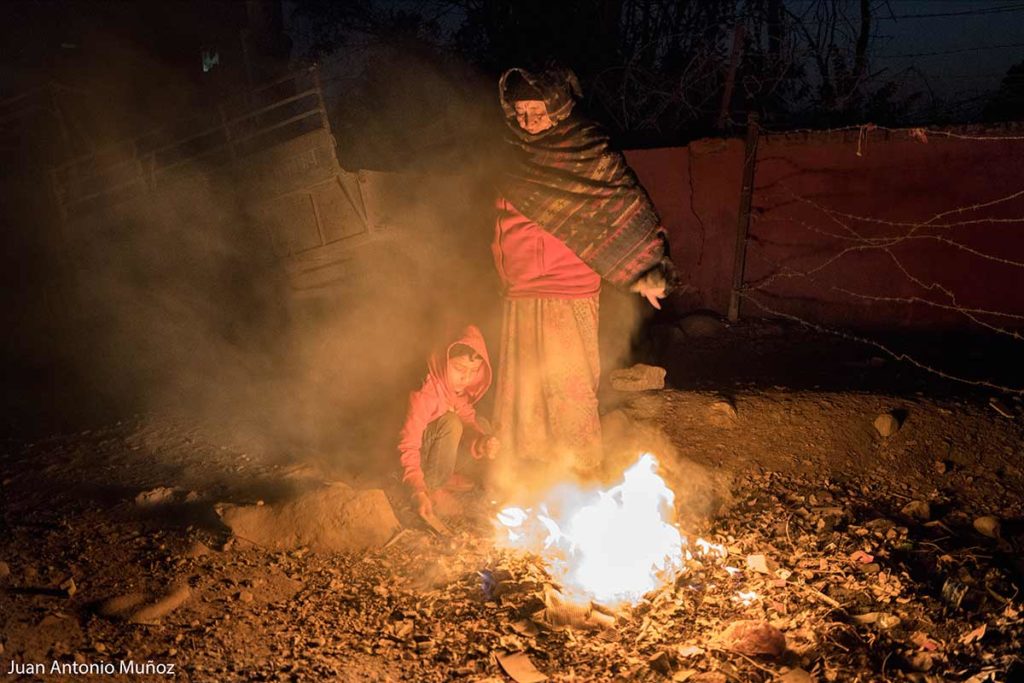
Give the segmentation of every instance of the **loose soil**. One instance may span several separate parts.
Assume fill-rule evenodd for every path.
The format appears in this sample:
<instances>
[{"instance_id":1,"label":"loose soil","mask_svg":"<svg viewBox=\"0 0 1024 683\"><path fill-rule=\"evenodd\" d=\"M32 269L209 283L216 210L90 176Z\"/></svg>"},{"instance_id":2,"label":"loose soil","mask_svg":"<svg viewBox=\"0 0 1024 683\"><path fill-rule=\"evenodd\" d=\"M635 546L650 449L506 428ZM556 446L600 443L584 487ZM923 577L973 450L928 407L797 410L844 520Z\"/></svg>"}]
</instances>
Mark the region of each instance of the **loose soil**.
<instances>
[{"instance_id":1,"label":"loose soil","mask_svg":"<svg viewBox=\"0 0 1024 683\"><path fill-rule=\"evenodd\" d=\"M375 485L316 463L235 443L193 419L146 414L80 432L6 441L2 458L2 540L0 566L0 663L39 663L157 662L175 665L176 680L506 681L498 655L522 652L553 681L888 681L1024 681L1022 581L1024 574L1024 418L1019 401L955 388L930 391L927 379L896 390L880 381L788 381L785 371L770 377L747 346L744 369L727 384L708 382L707 367L727 367L722 340L698 340L666 366L676 389L604 396L606 438L623 464L640 448L654 448L674 489L681 530L692 541L700 537L727 547L728 558L694 556L676 580L617 615L613 629L550 629L533 621L550 580L537 558L497 548L488 498L468 493L466 516L453 521L454 536L440 539L416 524L391 482L384 482L407 529L388 548L358 553L317 554L304 549L271 551L231 537L215 513L217 503L272 504L339 476L359 486ZM102 616L104 600L137 592L152 601L186 584L189 598L157 619L135 624L122 613ZM742 620L765 622L786 636L786 652L753 655L724 635L728 626ZM831 374L907 372L861 351L859 356L832 353ZM162 676L45 675L24 680L162 680ZM773 337L772 353L782 348L828 365L812 347ZM973 523L985 515L1000 519L998 538L982 534ZM872 424L884 414L896 417L899 431L884 438Z\"/></svg>"}]
</instances>

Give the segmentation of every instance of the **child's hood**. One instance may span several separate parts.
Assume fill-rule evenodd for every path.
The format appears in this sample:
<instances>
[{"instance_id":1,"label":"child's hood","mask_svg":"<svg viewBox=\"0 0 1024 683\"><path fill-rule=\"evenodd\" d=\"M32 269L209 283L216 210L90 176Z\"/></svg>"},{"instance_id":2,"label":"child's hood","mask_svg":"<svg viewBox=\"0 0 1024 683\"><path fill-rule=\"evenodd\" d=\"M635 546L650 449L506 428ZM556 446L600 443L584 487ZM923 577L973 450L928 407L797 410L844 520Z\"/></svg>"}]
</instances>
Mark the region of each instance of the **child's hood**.
<instances>
[{"instance_id":1,"label":"child's hood","mask_svg":"<svg viewBox=\"0 0 1024 683\"><path fill-rule=\"evenodd\" d=\"M470 403L476 403L486 392L490 386L492 379L492 370L485 342L481 332L475 325L469 325L460 334L458 338L432 353L428 365L430 377L439 383L448 392L447 371L449 354L454 346L460 344L468 346L481 356L483 360L481 371L477 380L466 388L466 397Z\"/></svg>"}]
</instances>

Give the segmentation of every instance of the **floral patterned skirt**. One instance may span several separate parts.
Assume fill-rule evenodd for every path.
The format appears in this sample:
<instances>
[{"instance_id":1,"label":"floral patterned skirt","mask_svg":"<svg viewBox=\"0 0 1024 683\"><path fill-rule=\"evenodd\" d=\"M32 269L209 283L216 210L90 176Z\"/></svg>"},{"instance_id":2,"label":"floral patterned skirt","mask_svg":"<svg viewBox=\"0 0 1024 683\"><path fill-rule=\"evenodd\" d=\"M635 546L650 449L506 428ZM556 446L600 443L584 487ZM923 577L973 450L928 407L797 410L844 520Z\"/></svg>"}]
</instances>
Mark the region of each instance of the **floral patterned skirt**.
<instances>
[{"instance_id":1,"label":"floral patterned skirt","mask_svg":"<svg viewBox=\"0 0 1024 683\"><path fill-rule=\"evenodd\" d=\"M597 393L600 371L598 339L598 296L574 299L505 299L494 420L503 451L521 459L565 463L580 471L592 470L601 463L601 428L599 419Z\"/></svg>"}]
</instances>

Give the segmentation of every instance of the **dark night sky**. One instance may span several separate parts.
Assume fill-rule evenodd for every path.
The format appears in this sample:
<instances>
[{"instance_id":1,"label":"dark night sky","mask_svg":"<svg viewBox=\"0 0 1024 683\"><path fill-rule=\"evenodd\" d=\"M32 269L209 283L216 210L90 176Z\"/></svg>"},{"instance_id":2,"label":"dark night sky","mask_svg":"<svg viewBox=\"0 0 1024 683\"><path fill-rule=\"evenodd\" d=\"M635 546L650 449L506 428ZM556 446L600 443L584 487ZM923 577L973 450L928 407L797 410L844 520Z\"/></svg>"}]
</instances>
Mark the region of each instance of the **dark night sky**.
<instances>
[{"instance_id":1,"label":"dark night sky","mask_svg":"<svg viewBox=\"0 0 1024 683\"><path fill-rule=\"evenodd\" d=\"M874 18L873 37L871 48L873 70L886 69L885 74L898 74L913 66L919 73L906 75L906 88L911 91L931 91L939 98L952 101L969 101L996 89L1009 68L1024 60L1024 0L888 0ZM429 0L385 0L385 4L422 11L433 5ZM798 13L816 0L786 0L790 9ZM847 15L856 21L858 0L847 0ZM301 29L294 33L296 51L301 52L304 43ZM289 14L291 3L285 0L285 15Z\"/></svg>"},{"instance_id":2,"label":"dark night sky","mask_svg":"<svg viewBox=\"0 0 1024 683\"><path fill-rule=\"evenodd\" d=\"M1024 2L1011 0L892 0L889 4L891 12L878 15L873 56L875 67L887 67L896 71L915 64L938 94L960 98L996 88L1009 67L1024 60Z\"/></svg>"}]
</instances>

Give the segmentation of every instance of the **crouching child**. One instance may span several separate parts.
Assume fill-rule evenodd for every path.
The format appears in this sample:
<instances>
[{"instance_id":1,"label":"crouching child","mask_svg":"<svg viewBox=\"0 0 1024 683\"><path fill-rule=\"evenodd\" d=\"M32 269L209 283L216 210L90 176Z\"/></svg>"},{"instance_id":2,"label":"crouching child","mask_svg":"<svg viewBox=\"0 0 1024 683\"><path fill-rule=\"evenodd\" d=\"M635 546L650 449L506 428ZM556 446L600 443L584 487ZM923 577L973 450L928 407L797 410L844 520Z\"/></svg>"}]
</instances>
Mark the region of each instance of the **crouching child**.
<instances>
[{"instance_id":1,"label":"crouching child","mask_svg":"<svg viewBox=\"0 0 1024 683\"><path fill-rule=\"evenodd\" d=\"M478 461L492 459L499 453L500 445L484 420L477 417L474 407L491 385L492 372L483 336L476 326L468 326L459 337L431 355L428 364L428 373L420 388L410 393L408 407L398 446L403 473L403 481L410 491L414 510L431 526L436 526L436 514L447 516L457 513L457 505L449 494L472 489L472 482L463 475L470 471L481 472Z\"/></svg>"}]
</instances>

